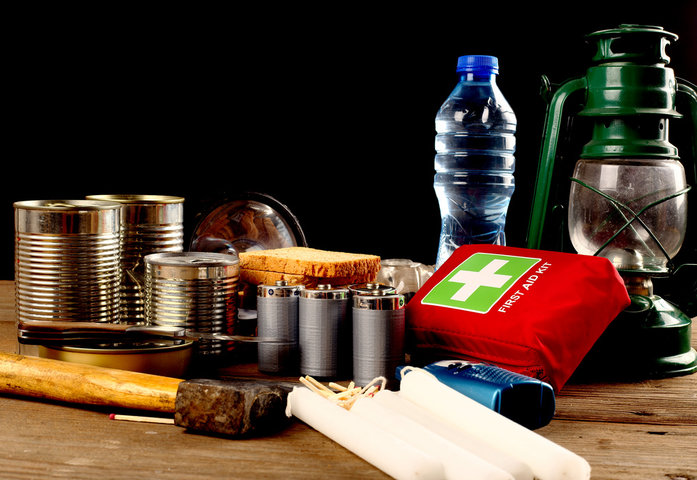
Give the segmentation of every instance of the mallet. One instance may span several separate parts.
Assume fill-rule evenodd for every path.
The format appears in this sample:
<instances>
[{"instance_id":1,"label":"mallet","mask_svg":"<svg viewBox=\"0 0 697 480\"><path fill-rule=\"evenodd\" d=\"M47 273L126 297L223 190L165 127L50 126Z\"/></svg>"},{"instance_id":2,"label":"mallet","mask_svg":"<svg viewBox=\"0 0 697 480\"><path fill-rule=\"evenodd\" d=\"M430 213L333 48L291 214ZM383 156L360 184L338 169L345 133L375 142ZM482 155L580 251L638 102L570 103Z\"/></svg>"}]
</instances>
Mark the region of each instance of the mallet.
<instances>
[{"instance_id":1,"label":"mallet","mask_svg":"<svg viewBox=\"0 0 697 480\"><path fill-rule=\"evenodd\" d=\"M10 394L89 405L107 406L156 412L174 413L174 424L199 432L219 435L238 436L263 434L282 428L288 421L285 412L287 395L293 385L289 383L255 380L233 380L227 381L208 379L185 380L161 376L29 356L0 353L0 392Z\"/></svg>"}]
</instances>

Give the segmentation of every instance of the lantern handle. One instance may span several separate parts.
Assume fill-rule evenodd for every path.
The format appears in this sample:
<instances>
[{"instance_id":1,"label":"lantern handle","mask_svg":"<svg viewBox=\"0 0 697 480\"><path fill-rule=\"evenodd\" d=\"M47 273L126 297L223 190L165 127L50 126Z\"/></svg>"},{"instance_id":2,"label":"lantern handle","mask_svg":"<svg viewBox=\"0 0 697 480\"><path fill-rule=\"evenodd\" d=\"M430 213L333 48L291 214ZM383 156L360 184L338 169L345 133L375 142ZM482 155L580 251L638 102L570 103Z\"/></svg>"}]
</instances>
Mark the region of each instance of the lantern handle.
<instances>
[{"instance_id":1,"label":"lantern handle","mask_svg":"<svg viewBox=\"0 0 697 480\"><path fill-rule=\"evenodd\" d=\"M542 146L538 166L538 172L534 192L530 219L528 229L527 248L540 249L542 234L548 207L549 191L552 181L553 170L561 128L565 103L571 95L587 88L587 80L585 76L569 80L560 86L551 98L546 112L545 127L542 139ZM548 98L551 91L547 77L543 75L543 97Z\"/></svg>"},{"instance_id":2,"label":"lantern handle","mask_svg":"<svg viewBox=\"0 0 697 480\"><path fill-rule=\"evenodd\" d=\"M693 183L697 186L697 85L679 77L676 79L677 83L677 93L681 98L683 97L687 100L689 111L689 116L692 122L692 141L690 142L691 148L691 154L693 161L692 169L693 179Z\"/></svg>"}]
</instances>

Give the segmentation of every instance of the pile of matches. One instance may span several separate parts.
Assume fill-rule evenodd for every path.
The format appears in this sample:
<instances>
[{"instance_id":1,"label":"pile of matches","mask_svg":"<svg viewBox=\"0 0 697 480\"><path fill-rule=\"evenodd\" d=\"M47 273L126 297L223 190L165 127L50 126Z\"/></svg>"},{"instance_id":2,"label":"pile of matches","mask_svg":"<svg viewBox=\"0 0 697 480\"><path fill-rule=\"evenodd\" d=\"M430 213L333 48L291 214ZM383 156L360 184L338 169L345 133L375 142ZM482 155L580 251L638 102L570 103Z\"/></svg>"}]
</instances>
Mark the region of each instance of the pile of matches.
<instances>
[{"instance_id":1,"label":"pile of matches","mask_svg":"<svg viewBox=\"0 0 697 480\"><path fill-rule=\"evenodd\" d=\"M361 397L370 397L380 390L385 389L386 381L385 377L377 377L365 386L361 387L356 386L352 380L347 386L343 386L330 381L326 387L315 379L307 375L304 377L300 377L299 381L312 391L320 395L347 410L350 410L354 403Z\"/></svg>"}]
</instances>

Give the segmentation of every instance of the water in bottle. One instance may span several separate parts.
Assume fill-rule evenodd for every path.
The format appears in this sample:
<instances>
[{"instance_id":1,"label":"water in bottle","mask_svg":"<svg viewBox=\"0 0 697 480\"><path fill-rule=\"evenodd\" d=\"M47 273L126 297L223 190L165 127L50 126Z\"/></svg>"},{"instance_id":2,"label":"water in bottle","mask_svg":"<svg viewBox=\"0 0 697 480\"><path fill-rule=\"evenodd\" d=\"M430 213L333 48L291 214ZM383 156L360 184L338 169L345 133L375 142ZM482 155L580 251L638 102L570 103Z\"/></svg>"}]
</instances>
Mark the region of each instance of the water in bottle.
<instances>
[{"instance_id":1,"label":"water in bottle","mask_svg":"<svg viewBox=\"0 0 697 480\"><path fill-rule=\"evenodd\" d=\"M457 247L466 244L490 244L505 245L504 230L508 206L515 187L514 177L516 116L497 85L498 61L496 57L480 55L469 55L458 58L457 70L459 82L441 107L436 117L435 170L434 186L439 203L442 221L440 238L436 262L436 269L448 258Z\"/></svg>"}]
</instances>

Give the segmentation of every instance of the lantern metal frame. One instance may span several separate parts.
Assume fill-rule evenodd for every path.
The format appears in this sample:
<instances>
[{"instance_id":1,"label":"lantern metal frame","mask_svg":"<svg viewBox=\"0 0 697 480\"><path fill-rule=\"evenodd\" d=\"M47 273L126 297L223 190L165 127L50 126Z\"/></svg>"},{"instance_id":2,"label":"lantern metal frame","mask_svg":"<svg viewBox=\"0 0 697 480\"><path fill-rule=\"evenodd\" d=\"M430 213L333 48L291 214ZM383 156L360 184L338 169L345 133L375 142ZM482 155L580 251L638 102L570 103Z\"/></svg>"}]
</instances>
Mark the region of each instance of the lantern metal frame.
<instances>
[{"instance_id":1,"label":"lantern metal frame","mask_svg":"<svg viewBox=\"0 0 697 480\"><path fill-rule=\"evenodd\" d=\"M596 54L585 75L554 86L544 76L541 92L548 104L527 239L528 248L572 251L566 220L571 182L582 183L569 172L578 158L665 158L682 162L688 176L688 182L697 185L697 86L674 76L664 48L678 36L655 26L621 25L617 28L588 34L587 40L596 44ZM654 295L651 278L637 281L643 286L636 287L631 272L622 272L630 291L631 305L614 320L589 353L579 369L579 375L625 378L667 377L697 372L697 352L691 346L691 318L680 308L684 306L690 315L697 315L694 309L697 293L697 229L688 223L686 239L692 242L681 250L681 265L676 268L664 248L659 246L668 257L668 271L658 285L668 286L665 296ZM679 158L677 149L668 140L668 119L692 119L691 142ZM590 120L593 128L590 141L584 145L580 156L571 131L583 129L583 119ZM640 216L656 202L636 212L617 202L615 208L626 208L628 216L623 230L635 222L642 222ZM688 289L680 294L675 287L674 278L679 278ZM658 202L687 194L689 186ZM687 211L697 211L693 194ZM675 109L685 101L685 116ZM629 45L629 50L619 49L618 44ZM632 122L645 122L640 129Z\"/></svg>"}]
</instances>

